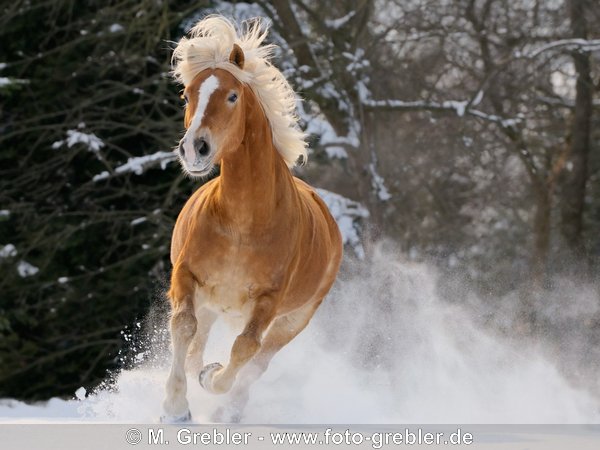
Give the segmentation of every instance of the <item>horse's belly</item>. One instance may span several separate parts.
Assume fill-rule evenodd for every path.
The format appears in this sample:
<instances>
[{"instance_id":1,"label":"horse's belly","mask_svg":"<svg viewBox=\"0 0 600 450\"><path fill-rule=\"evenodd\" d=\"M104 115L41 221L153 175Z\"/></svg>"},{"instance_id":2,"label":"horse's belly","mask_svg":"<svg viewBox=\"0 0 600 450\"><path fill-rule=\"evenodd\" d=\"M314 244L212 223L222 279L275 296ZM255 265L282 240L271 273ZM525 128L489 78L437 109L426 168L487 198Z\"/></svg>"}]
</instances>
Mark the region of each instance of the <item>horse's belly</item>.
<instances>
[{"instance_id":1,"label":"horse's belly","mask_svg":"<svg viewBox=\"0 0 600 450\"><path fill-rule=\"evenodd\" d=\"M196 303L198 307L205 307L217 314L227 316L233 319L238 318L245 318L250 312L248 297L250 283L243 274L221 273L216 277L212 277L202 286L197 288L196 293Z\"/></svg>"}]
</instances>

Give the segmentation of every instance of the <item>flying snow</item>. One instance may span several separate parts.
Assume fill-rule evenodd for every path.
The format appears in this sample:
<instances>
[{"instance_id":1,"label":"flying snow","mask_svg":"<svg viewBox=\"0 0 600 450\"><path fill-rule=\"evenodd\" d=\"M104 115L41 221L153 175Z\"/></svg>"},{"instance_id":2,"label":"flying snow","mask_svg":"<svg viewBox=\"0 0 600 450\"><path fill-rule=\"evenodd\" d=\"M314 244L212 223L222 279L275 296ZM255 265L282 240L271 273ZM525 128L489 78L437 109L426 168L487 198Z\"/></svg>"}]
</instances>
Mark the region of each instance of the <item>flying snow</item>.
<instances>
[{"instance_id":1,"label":"flying snow","mask_svg":"<svg viewBox=\"0 0 600 450\"><path fill-rule=\"evenodd\" d=\"M360 262L346 261L346 269L306 330L275 356L267 372L253 387L243 423L588 423L599 423L600 414L598 398L583 386L577 386L566 377L550 351L544 351L542 342L532 345L487 331L478 320L483 311L475 301L449 301L438 292L438 274L431 266L408 261L385 244L377 246L373 256ZM170 357L165 341L166 313L156 313L146 325L148 345L130 358L139 365L115 375L114 381L91 391L79 388L71 400L53 399L44 404L30 405L12 400L0 401L0 422L158 422ZM204 392L194 377L188 377L188 397L195 422L207 423L225 398ZM209 340L205 362L226 361L230 346L235 336L224 324L218 322Z\"/></svg>"}]
</instances>

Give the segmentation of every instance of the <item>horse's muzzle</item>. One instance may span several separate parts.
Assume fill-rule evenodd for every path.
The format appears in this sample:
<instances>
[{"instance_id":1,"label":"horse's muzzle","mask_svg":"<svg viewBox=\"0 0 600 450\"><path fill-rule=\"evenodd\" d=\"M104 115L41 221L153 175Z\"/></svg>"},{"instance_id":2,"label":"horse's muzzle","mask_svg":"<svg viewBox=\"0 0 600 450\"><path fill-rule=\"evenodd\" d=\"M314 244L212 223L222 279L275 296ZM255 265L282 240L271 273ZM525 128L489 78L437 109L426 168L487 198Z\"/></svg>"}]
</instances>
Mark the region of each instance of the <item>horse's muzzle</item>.
<instances>
[{"instance_id":1,"label":"horse's muzzle","mask_svg":"<svg viewBox=\"0 0 600 450\"><path fill-rule=\"evenodd\" d=\"M207 162L207 158L210 154L210 144L203 138L198 138L193 141L192 148L189 148L189 142L187 145L185 139L182 139L179 144L178 151L181 158L184 161L191 167L206 166Z\"/></svg>"},{"instance_id":2,"label":"horse's muzzle","mask_svg":"<svg viewBox=\"0 0 600 450\"><path fill-rule=\"evenodd\" d=\"M206 175L212 170L213 164L213 159L211 153L211 146L206 138L195 138L192 142L184 137L180 142L177 151L179 154L182 165L187 173L191 175L200 177Z\"/></svg>"},{"instance_id":3,"label":"horse's muzzle","mask_svg":"<svg viewBox=\"0 0 600 450\"><path fill-rule=\"evenodd\" d=\"M196 156L194 163L194 165L198 165L202 164L202 159L209 155L210 149L208 142L204 138L195 139L193 144Z\"/></svg>"}]
</instances>

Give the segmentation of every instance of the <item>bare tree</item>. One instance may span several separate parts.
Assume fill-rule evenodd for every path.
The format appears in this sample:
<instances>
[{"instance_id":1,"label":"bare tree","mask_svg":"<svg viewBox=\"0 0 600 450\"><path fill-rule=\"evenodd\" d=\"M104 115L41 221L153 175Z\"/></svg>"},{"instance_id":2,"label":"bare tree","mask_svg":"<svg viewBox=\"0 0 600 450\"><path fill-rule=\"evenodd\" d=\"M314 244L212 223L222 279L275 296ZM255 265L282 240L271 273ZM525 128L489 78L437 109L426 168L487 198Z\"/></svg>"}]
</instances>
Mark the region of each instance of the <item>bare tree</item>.
<instances>
[{"instance_id":1,"label":"bare tree","mask_svg":"<svg viewBox=\"0 0 600 450\"><path fill-rule=\"evenodd\" d=\"M568 169L564 173L561 187L562 191L561 214L561 233L573 258L569 258L570 263L583 262L588 258L584 241L583 230L586 188L589 177L588 162L591 149L591 125L593 110L593 85L591 73L591 62L589 52L584 49L575 49L572 54L577 79L574 109L569 138ZM570 26L573 39L587 40L589 36L587 21L591 3L585 0L569 0L568 4L570 20Z\"/></svg>"}]
</instances>

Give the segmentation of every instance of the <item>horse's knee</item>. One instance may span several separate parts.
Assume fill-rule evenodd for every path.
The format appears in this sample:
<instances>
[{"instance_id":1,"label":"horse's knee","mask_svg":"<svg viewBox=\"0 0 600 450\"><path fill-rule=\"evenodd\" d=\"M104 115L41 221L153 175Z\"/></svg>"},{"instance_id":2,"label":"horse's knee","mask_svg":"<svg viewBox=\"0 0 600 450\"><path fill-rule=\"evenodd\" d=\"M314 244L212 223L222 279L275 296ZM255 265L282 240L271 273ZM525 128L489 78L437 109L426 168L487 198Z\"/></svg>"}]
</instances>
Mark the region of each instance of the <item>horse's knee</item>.
<instances>
[{"instance_id":1,"label":"horse's knee","mask_svg":"<svg viewBox=\"0 0 600 450\"><path fill-rule=\"evenodd\" d=\"M191 340L194 336L196 332L197 328L197 321L194 315L189 310L185 310L174 313L171 319L171 329L172 333L175 337L180 338L187 341Z\"/></svg>"}]
</instances>

